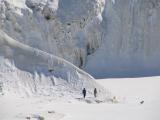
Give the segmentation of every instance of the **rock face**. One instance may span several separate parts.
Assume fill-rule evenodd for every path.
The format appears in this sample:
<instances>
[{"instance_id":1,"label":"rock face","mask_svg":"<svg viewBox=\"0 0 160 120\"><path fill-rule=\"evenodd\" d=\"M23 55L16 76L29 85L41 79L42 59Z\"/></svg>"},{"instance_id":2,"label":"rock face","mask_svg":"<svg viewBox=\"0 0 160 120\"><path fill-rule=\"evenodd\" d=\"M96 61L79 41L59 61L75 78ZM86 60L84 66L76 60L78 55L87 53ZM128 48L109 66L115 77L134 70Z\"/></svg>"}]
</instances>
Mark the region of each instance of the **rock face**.
<instances>
[{"instance_id":1,"label":"rock face","mask_svg":"<svg viewBox=\"0 0 160 120\"><path fill-rule=\"evenodd\" d=\"M99 78L108 77L130 77L154 75L160 75L160 62L159 64L160 57L159 53L160 49L160 20L159 22L160 14L160 0L84 0L12 0L14 1L6 0L0 0L0 29L17 41L56 56L63 58L86 71L95 77Z\"/></svg>"}]
</instances>

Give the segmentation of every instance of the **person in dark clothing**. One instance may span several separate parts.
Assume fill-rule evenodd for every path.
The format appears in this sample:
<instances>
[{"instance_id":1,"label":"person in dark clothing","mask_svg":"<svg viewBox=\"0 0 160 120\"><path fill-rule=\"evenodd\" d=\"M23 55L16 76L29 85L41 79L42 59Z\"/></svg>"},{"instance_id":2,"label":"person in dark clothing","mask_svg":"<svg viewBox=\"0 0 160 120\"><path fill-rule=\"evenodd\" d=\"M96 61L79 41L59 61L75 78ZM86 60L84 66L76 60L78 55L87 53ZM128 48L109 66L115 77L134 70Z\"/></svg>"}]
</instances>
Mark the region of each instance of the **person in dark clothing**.
<instances>
[{"instance_id":1,"label":"person in dark clothing","mask_svg":"<svg viewBox=\"0 0 160 120\"><path fill-rule=\"evenodd\" d=\"M86 96L86 90L87 89L83 88L82 92L83 94L84 99Z\"/></svg>"},{"instance_id":2,"label":"person in dark clothing","mask_svg":"<svg viewBox=\"0 0 160 120\"><path fill-rule=\"evenodd\" d=\"M141 104L145 103L144 102L143 99L140 103Z\"/></svg>"},{"instance_id":3,"label":"person in dark clothing","mask_svg":"<svg viewBox=\"0 0 160 120\"><path fill-rule=\"evenodd\" d=\"M95 87L94 92L94 96L96 99L97 95L97 89Z\"/></svg>"}]
</instances>

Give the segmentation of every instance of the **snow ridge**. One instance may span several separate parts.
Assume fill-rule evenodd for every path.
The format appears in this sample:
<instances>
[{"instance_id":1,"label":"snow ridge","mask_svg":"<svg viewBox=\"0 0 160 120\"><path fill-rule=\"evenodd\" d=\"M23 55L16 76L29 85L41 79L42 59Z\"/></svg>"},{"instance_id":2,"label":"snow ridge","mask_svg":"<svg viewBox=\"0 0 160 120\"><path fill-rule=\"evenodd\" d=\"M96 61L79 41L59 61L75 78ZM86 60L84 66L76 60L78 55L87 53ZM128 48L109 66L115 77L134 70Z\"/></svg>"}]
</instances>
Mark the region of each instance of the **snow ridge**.
<instances>
[{"instance_id":1,"label":"snow ridge","mask_svg":"<svg viewBox=\"0 0 160 120\"><path fill-rule=\"evenodd\" d=\"M9 37L8 35L1 31L0 32L0 56L4 56L0 58L1 62L0 64L1 68L0 72L1 80L4 86L4 91L8 92L12 92L18 94L23 94L30 95L34 94L51 95L49 94L54 95L57 90L58 96L60 93L67 94L69 93L67 92L72 92L69 94L73 95L77 92L79 92L78 95L83 87L87 87L89 91L92 91L94 87L98 87L101 92L105 91L102 87L95 82L93 77L78 68L72 64L61 58L55 56L34 48L28 46L18 42Z\"/></svg>"}]
</instances>

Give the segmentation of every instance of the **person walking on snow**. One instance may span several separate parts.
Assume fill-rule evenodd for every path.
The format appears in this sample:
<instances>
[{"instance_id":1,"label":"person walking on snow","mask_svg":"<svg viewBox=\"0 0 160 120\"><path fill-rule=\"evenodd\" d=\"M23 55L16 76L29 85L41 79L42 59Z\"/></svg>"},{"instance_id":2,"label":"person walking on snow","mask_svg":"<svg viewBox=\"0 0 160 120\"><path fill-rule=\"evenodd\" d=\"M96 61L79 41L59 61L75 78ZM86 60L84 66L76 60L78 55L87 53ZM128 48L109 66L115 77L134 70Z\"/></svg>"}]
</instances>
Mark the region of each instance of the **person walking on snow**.
<instances>
[{"instance_id":1,"label":"person walking on snow","mask_svg":"<svg viewBox=\"0 0 160 120\"><path fill-rule=\"evenodd\" d=\"M83 88L82 92L83 94L84 99L86 96L86 90L87 89Z\"/></svg>"},{"instance_id":2,"label":"person walking on snow","mask_svg":"<svg viewBox=\"0 0 160 120\"><path fill-rule=\"evenodd\" d=\"M97 89L95 87L94 92L94 96L96 99L97 95Z\"/></svg>"}]
</instances>

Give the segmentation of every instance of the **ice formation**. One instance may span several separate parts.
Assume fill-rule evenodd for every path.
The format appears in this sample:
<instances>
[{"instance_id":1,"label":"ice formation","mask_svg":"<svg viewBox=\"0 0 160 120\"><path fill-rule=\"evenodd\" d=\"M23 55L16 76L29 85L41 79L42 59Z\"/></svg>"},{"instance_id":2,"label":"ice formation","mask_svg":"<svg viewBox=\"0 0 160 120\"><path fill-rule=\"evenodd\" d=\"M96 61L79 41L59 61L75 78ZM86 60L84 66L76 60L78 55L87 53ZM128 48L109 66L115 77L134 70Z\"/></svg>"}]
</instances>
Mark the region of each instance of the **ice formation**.
<instances>
[{"instance_id":1,"label":"ice formation","mask_svg":"<svg viewBox=\"0 0 160 120\"><path fill-rule=\"evenodd\" d=\"M160 53L159 55L160 47L160 20L159 22L160 14L160 0L116 0L114 5L111 0L107 0L105 6L102 16L103 20L101 23L103 28L103 33L104 37L102 37L102 41L100 47L96 51L96 52L87 58L87 63L85 68L88 72L94 76L99 78L110 77L138 77L147 76L160 75Z\"/></svg>"},{"instance_id":2,"label":"ice formation","mask_svg":"<svg viewBox=\"0 0 160 120\"><path fill-rule=\"evenodd\" d=\"M50 54L40 50L30 47L19 42L13 39L6 34L4 32L0 31L0 68L1 66L0 73L0 82L3 86L0 87L4 90L0 92L17 94L24 95L39 95L56 96L63 93L62 97L65 95L73 95L77 93L79 95L83 87L87 88L88 92L90 91L90 92L96 87L102 92L104 92L104 89L99 85L95 82L93 77L81 70L72 64L63 59Z\"/></svg>"}]
</instances>

